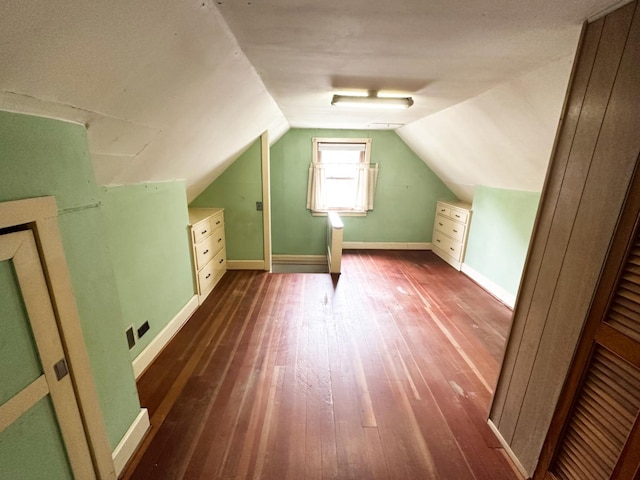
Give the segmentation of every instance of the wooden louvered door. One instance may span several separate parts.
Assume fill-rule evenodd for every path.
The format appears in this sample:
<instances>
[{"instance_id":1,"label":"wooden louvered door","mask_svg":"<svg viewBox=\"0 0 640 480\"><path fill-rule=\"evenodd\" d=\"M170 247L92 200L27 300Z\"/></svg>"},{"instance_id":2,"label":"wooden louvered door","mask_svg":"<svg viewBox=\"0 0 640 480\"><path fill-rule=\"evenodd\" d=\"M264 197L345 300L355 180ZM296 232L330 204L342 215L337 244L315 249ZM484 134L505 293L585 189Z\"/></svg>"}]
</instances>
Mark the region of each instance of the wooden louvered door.
<instances>
[{"instance_id":1,"label":"wooden louvered door","mask_svg":"<svg viewBox=\"0 0 640 480\"><path fill-rule=\"evenodd\" d=\"M534 478L583 480L594 479L630 479L640 477L640 431L638 417L640 406L640 174L637 169L602 274L573 363L552 422Z\"/></svg>"}]
</instances>

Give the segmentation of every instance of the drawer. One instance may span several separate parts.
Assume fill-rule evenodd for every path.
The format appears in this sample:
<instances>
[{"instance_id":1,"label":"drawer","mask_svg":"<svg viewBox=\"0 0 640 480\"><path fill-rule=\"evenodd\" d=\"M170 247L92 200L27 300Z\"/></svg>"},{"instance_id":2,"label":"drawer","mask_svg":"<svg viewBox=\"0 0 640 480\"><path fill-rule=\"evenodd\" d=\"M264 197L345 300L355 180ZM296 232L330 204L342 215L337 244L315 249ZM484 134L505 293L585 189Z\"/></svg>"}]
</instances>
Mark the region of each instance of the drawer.
<instances>
[{"instance_id":1,"label":"drawer","mask_svg":"<svg viewBox=\"0 0 640 480\"><path fill-rule=\"evenodd\" d=\"M446 216L450 216L450 211L451 209L449 207L438 202L436 211L437 213L438 214Z\"/></svg>"},{"instance_id":2,"label":"drawer","mask_svg":"<svg viewBox=\"0 0 640 480\"><path fill-rule=\"evenodd\" d=\"M203 268L217 253L225 247L225 241L224 228L219 228L214 230L212 234L207 237L195 247L196 253L195 255L196 259L196 269L199 270Z\"/></svg>"},{"instance_id":3,"label":"drawer","mask_svg":"<svg viewBox=\"0 0 640 480\"><path fill-rule=\"evenodd\" d=\"M214 229L213 234L209 237L209 241L212 247L212 251L215 256L218 252L225 247L225 232L223 227L219 227L219 228Z\"/></svg>"},{"instance_id":4,"label":"drawer","mask_svg":"<svg viewBox=\"0 0 640 480\"><path fill-rule=\"evenodd\" d=\"M202 270L198 272L198 285L199 293L202 294L207 291L215 280L215 276L216 272L214 264L210 261Z\"/></svg>"},{"instance_id":5,"label":"drawer","mask_svg":"<svg viewBox=\"0 0 640 480\"><path fill-rule=\"evenodd\" d=\"M452 208L451 207L449 216L454 220L462 223L466 224L468 219L468 212Z\"/></svg>"},{"instance_id":6,"label":"drawer","mask_svg":"<svg viewBox=\"0 0 640 480\"><path fill-rule=\"evenodd\" d=\"M453 258L457 261L461 260L462 247L461 243L450 238L438 231L435 231L433 238L433 245Z\"/></svg>"},{"instance_id":7,"label":"drawer","mask_svg":"<svg viewBox=\"0 0 640 480\"><path fill-rule=\"evenodd\" d=\"M211 263L213 267L217 278L226 271L226 249L222 249L214 258Z\"/></svg>"},{"instance_id":8,"label":"drawer","mask_svg":"<svg viewBox=\"0 0 640 480\"><path fill-rule=\"evenodd\" d=\"M222 211L192 226L192 231L193 243L196 244L200 242L212 234L215 230L219 228L223 228L224 224L224 217Z\"/></svg>"},{"instance_id":9,"label":"drawer","mask_svg":"<svg viewBox=\"0 0 640 480\"><path fill-rule=\"evenodd\" d=\"M207 219L203 221L196 224L192 226L192 231L193 243L196 244L200 242L212 234L213 229L211 225L211 219Z\"/></svg>"},{"instance_id":10,"label":"drawer","mask_svg":"<svg viewBox=\"0 0 640 480\"><path fill-rule=\"evenodd\" d=\"M224 220L223 211L221 211L216 214L210 217L210 221L212 229L222 228L224 225Z\"/></svg>"},{"instance_id":11,"label":"drawer","mask_svg":"<svg viewBox=\"0 0 640 480\"><path fill-rule=\"evenodd\" d=\"M202 294L208 291L211 287L222 275L226 270L226 250L222 249L208 264L205 265L203 269L198 272L198 281L199 293Z\"/></svg>"},{"instance_id":12,"label":"drawer","mask_svg":"<svg viewBox=\"0 0 640 480\"><path fill-rule=\"evenodd\" d=\"M195 246L196 268L198 270L200 270L212 259L219 249L216 250L214 235L210 235Z\"/></svg>"},{"instance_id":13,"label":"drawer","mask_svg":"<svg viewBox=\"0 0 640 480\"><path fill-rule=\"evenodd\" d=\"M466 227L465 225L457 222L449 218L444 217L437 214L435 222L435 229L442 232L448 236L451 237L457 241L461 242L463 241Z\"/></svg>"}]
</instances>

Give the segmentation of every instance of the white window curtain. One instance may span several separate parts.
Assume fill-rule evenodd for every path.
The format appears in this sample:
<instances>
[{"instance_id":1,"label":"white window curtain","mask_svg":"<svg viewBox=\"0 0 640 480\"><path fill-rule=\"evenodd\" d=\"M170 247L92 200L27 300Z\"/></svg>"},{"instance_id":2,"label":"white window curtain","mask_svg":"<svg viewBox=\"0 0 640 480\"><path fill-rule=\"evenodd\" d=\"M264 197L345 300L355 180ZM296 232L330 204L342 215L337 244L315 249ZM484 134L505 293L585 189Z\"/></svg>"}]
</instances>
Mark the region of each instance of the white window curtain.
<instances>
[{"instance_id":1,"label":"white window curtain","mask_svg":"<svg viewBox=\"0 0 640 480\"><path fill-rule=\"evenodd\" d=\"M313 211L326 211L327 207L326 196L326 192L324 188L325 181L324 166L317 163L311 163L309 169L308 185L307 208Z\"/></svg>"},{"instance_id":2,"label":"white window curtain","mask_svg":"<svg viewBox=\"0 0 640 480\"><path fill-rule=\"evenodd\" d=\"M368 185L369 181L368 170L368 165L362 164L358 164L356 168L357 168L356 186L356 198L354 208L357 211L366 211L368 206Z\"/></svg>"},{"instance_id":3,"label":"white window curtain","mask_svg":"<svg viewBox=\"0 0 640 480\"><path fill-rule=\"evenodd\" d=\"M377 183L379 169L378 164L374 164L369 166L367 173L368 180L367 191L367 210L374 210L374 205L375 195Z\"/></svg>"},{"instance_id":4,"label":"white window curtain","mask_svg":"<svg viewBox=\"0 0 640 480\"><path fill-rule=\"evenodd\" d=\"M374 204L379 168L378 164L359 164L355 166L358 170L357 177L357 184L356 201L353 210L363 212L374 209ZM307 208L314 212L323 212L328 210L327 203L327 198L325 186L326 181L325 176L326 169L324 165L320 163L311 163L309 169L308 183Z\"/></svg>"}]
</instances>

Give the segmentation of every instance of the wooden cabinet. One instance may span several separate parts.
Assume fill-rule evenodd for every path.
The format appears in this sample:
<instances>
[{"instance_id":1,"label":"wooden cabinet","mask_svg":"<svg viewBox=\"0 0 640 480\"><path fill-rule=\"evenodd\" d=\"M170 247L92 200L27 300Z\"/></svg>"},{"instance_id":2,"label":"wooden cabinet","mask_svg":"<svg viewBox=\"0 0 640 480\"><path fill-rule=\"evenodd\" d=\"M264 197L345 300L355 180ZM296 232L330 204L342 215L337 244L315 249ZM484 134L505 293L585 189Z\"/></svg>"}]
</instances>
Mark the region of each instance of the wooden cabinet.
<instances>
[{"instance_id":1,"label":"wooden cabinet","mask_svg":"<svg viewBox=\"0 0 640 480\"><path fill-rule=\"evenodd\" d=\"M459 271L463 262L471 214L471 206L463 203L438 201L437 204L432 240L432 251Z\"/></svg>"},{"instance_id":2,"label":"wooden cabinet","mask_svg":"<svg viewBox=\"0 0 640 480\"><path fill-rule=\"evenodd\" d=\"M200 305L206 298L226 271L226 256L224 222L224 211L220 208L190 208L189 213L189 218L191 238L193 267L197 286L197 292Z\"/></svg>"}]
</instances>

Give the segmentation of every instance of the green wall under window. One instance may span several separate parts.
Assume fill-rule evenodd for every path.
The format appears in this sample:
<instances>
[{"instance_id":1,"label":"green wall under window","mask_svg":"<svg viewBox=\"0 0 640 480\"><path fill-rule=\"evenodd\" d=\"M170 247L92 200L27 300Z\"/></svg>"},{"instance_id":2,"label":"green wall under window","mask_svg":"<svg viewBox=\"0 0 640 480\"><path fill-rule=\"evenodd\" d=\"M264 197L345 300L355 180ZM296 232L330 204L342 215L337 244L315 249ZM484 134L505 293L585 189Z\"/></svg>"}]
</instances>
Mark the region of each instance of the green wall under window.
<instances>
[{"instance_id":1,"label":"green wall under window","mask_svg":"<svg viewBox=\"0 0 640 480\"><path fill-rule=\"evenodd\" d=\"M431 242L436 200L441 199L455 199L455 195L446 186L402 140L394 131L364 130L291 129L271 147L272 250L274 254L303 255L320 255L326 252L326 217L312 217L306 206L308 171L312 156L312 137L350 138L372 138L371 162L379 164L380 168L375 200L375 208L364 217L342 217L345 226L343 239L348 242Z\"/></svg>"},{"instance_id":2,"label":"green wall under window","mask_svg":"<svg viewBox=\"0 0 640 480\"><path fill-rule=\"evenodd\" d=\"M123 313L123 332L132 325L136 331L147 320L151 328L129 352L132 360L144 349L187 303L195 291L191 264L186 193L184 181L152 183L113 187L101 187L101 196L107 229L107 242Z\"/></svg>"},{"instance_id":3,"label":"green wall under window","mask_svg":"<svg viewBox=\"0 0 640 480\"><path fill-rule=\"evenodd\" d=\"M256 201L262 201L262 159L261 142L258 138L251 146L190 204L191 207L219 207L224 208L225 224L225 240L227 256L227 260L264 260L264 255L263 241L264 237L262 212L256 210Z\"/></svg>"},{"instance_id":4,"label":"green wall under window","mask_svg":"<svg viewBox=\"0 0 640 480\"><path fill-rule=\"evenodd\" d=\"M517 294L531 236L540 197L540 193L493 188L476 185L474 194L472 219L464 263L513 295Z\"/></svg>"},{"instance_id":5,"label":"green wall under window","mask_svg":"<svg viewBox=\"0 0 640 480\"><path fill-rule=\"evenodd\" d=\"M100 192L95 182L87 144L85 128L81 125L0 111L0 202L49 195L55 196L59 212L60 229L83 332L111 447L115 447L139 413L140 409L135 382L122 325L122 311L107 245L105 221L100 203Z\"/></svg>"}]
</instances>

